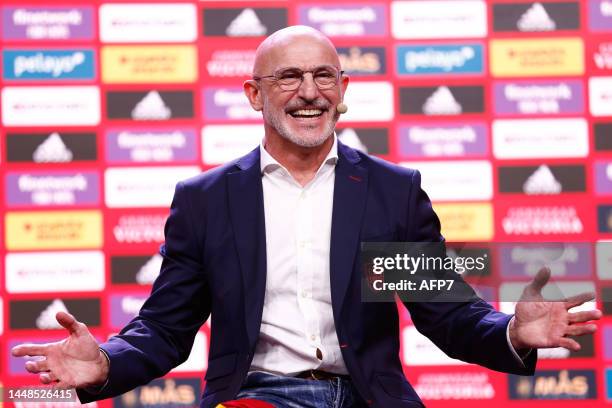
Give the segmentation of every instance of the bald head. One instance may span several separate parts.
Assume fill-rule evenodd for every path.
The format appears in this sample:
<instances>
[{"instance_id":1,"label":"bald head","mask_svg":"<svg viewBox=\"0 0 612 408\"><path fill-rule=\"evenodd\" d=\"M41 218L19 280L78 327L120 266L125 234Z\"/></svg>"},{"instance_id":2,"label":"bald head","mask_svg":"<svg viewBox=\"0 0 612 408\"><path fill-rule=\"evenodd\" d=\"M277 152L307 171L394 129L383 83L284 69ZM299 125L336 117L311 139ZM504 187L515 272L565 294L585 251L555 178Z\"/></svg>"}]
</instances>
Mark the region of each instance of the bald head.
<instances>
[{"instance_id":1,"label":"bald head","mask_svg":"<svg viewBox=\"0 0 612 408\"><path fill-rule=\"evenodd\" d=\"M272 71L281 67L288 66L298 66L298 64L308 62L312 65L320 65L322 62L317 60L321 58L327 60L323 62L336 66L340 65L336 49L330 40L321 32L311 27L298 25L284 28L275 32L265 39L257 48L254 62L253 71L254 76L270 75Z\"/></svg>"}]
</instances>

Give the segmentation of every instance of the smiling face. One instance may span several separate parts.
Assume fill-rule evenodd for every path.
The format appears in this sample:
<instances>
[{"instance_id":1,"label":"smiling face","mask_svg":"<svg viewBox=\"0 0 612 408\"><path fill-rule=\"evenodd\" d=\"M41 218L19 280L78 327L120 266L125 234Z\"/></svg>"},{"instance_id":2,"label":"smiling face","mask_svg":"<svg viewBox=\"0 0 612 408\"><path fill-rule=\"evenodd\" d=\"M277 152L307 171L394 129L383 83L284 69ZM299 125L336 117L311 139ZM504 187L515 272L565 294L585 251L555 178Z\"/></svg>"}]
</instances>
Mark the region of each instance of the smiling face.
<instances>
[{"instance_id":1,"label":"smiling face","mask_svg":"<svg viewBox=\"0 0 612 408\"><path fill-rule=\"evenodd\" d=\"M328 89L318 89L312 73L305 73L301 85L295 90L285 90L272 78L264 78L258 81L252 81L249 88L245 83L245 89L253 107L263 112L267 138L279 136L301 147L313 147L321 145L332 135L339 116L335 106L342 101L348 78L344 77L334 86ZM259 48L255 63L254 73L256 77L267 76L288 68L297 68L303 71L310 71L320 67L340 67L336 51L330 41L321 34L313 30L295 28L282 30L266 40Z\"/></svg>"}]
</instances>

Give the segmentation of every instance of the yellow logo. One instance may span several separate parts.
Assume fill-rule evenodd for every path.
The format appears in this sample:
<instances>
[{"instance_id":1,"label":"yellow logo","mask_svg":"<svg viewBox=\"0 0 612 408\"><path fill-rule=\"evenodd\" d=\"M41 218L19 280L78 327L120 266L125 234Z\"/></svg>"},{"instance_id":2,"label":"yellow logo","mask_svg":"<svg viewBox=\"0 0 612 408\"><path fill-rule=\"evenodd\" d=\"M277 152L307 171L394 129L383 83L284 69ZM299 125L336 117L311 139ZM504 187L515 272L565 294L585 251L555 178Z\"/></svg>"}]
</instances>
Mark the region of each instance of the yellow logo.
<instances>
[{"instance_id":1,"label":"yellow logo","mask_svg":"<svg viewBox=\"0 0 612 408\"><path fill-rule=\"evenodd\" d=\"M191 83L197 79L197 52L194 45L175 45L169 46L157 45L155 46L106 46L101 49L102 67L102 80L106 83Z\"/></svg>"},{"instance_id":2,"label":"yellow logo","mask_svg":"<svg viewBox=\"0 0 612 408\"><path fill-rule=\"evenodd\" d=\"M467 203L463 204L435 204L434 209L440 219L442 228L442 233L447 241L486 241L492 239L494 234L493 225L493 212L491 204L485 203Z\"/></svg>"},{"instance_id":3,"label":"yellow logo","mask_svg":"<svg viewBox=\"0 0 612 408\"><path fill-rule=\"evenodd\" d=\"M572 75L582 75L584 71L584 45L581 38L530 39L511 40L507 39L494 39L490 41L490 65L492 75L496 77L512 77Z\"/></svg>"},{"instance_id":4,"label":"yellow logo","mask_svg":"<svg viewBox=\"0 0 612 408\"><path fill-rule=\"evenodd\" d=\"M56 249L81 249L100 248L103 242L102 217L100 211L85 211L19 212L10 212L5 215L5 239L7 250Z\"/></svg>"}]
</instances>

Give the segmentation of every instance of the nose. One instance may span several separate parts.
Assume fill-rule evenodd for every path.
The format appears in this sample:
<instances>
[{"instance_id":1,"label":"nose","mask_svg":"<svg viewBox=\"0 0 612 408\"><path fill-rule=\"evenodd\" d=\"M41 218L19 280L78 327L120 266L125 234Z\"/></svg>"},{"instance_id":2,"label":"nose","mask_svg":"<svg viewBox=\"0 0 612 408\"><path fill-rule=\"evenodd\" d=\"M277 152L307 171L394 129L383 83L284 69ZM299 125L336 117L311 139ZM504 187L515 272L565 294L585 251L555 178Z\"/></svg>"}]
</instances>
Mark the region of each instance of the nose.
<instances>
[{"instance_id":1,"label":"nose","mask_svg":"<svg viewBox=\"0 0 612 408\"><path fill-rule=\"evenodd\" d=\"M305 100L311 101L315 99L319 96L319 91L314 79L312 72L308 72L304 74L303 79L298 90L298 96Z\"/></svg>"}]
</instances>

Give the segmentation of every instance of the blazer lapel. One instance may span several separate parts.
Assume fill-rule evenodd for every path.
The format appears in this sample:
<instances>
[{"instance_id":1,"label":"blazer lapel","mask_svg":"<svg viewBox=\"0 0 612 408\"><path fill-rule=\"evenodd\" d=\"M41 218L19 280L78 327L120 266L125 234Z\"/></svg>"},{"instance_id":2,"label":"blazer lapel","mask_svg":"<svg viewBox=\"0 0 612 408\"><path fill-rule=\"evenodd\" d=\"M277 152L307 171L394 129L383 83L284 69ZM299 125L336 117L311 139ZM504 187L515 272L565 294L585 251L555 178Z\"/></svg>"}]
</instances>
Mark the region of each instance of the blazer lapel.
<instances>
[{"instance_id":1,"label":"blazer lapel","mask_svg":"<svg viewBox=\"0 0 612 408\"><path fill-rule=\"evenodd\" d=\"M359 245L359 238L367 197L368 174L367 169L359 165L361 158L357 152L338 142L339 159L336 167L332 217L330 257L330 276L332 303L335 321L340 322L341 312L347 288L351 278L357 279L361 277L353 277L354 266Z\"/></svg>"},{"instance_id":2,"label":"blazer lapel","mask_svg":"<svg viewBox=\"0 0 612 408\"><path fill-rule=\"evenodd\" d=\"M227 174L228 186L228 195L230 214L242 276L247 334L251 350L255 345L259 334L264 301L266 281L266 254L265 215L263 205L263 194L261 178L259 147L235 163L239 170Z\"/></svg>"}]
</instances>

